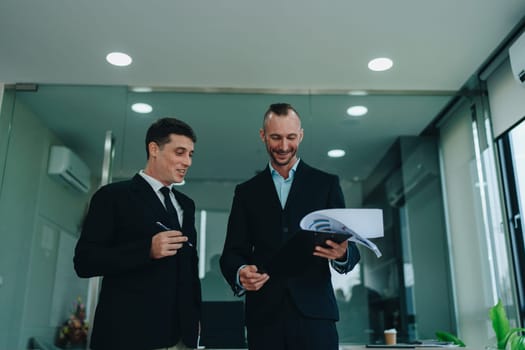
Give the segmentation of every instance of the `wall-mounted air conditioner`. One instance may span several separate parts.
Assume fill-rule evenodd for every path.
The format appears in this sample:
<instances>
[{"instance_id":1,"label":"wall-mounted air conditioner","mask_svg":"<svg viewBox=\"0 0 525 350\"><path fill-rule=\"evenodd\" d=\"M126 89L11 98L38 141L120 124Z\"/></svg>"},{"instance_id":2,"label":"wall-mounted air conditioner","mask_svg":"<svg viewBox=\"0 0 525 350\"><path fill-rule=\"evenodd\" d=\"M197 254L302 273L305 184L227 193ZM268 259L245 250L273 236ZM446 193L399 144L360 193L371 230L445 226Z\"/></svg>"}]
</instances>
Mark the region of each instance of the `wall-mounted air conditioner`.
<instances>
[{"instance_id":1,"label":"wall-mounted air conditioner","mask_svg":"<svg viewBox=\"0 0 525 350\"><path fill-rule=\"evenodd\" d=\"M63 146L51 146L48 165L48 174L53 177L69 185L75 189L85 193L89 192L90 186L90 171L86 164L75 154L69 149Z\"/></svg>"},{"instance_id":2,"label":"wall-mounted air conditioner","mask_svg":"<svg viewBox=\"0 0 525 350\"><path fill-rule=\"evenodd\" d=\"M518 38L509 48L509 56L512 70L514 78L523 86L525 86L525 31Z\"/></svg>"}]
</instances>

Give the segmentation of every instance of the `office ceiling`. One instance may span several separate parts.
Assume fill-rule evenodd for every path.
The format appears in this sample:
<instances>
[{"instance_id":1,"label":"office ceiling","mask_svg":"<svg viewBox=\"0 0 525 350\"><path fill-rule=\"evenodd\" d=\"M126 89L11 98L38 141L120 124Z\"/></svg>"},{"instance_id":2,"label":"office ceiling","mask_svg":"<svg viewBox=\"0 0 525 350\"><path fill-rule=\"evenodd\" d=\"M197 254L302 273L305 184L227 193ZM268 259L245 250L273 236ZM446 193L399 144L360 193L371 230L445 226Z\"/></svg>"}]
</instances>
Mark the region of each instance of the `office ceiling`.
<instances>
[{"instance_id":1,"label":"office ceiling","mask_svg":"<svg viewBox=\"0 0 525 350\"><path fill-rule=\"evenodd\" d=\"M0 83L39 83L38 92L20 92L16 96L36 113L66 144L80 154L96 174L100 173L105 130L112 130L116 139L115 177L126 177L143 167L145 160L143 140L146 127L159 116L177 116L193 125L198 135L194 164L187 179L239 181L249 177L266 165L265 150L257 136L263 113L270 103L287 101L295 105L303 118L305 137L300 153L305 161L339 175L348 182L363 179L368 175L397 136L419 134L522 20L525 14L525 0L444 0L440 1L400 0L251 1L247 0L204 1L74 0L0 0ZM104 60L110 51L123 51L134 57L130 67L113 67ZM385 72L372 72L366 68L370 59L385 56L394 59L394 68ZM354 104L367 105L369 112L364 118L350 119L344 111ZM139 115L128 108L135 102L148 102L154 107L150 115ZM326 152L333 148L345 149L347 156L337 159L327 159ZM131 87L155 87L151 93L132 93ZM368 91L367 95L350 95L358 91Z\"/></svg>"}]
</instances>

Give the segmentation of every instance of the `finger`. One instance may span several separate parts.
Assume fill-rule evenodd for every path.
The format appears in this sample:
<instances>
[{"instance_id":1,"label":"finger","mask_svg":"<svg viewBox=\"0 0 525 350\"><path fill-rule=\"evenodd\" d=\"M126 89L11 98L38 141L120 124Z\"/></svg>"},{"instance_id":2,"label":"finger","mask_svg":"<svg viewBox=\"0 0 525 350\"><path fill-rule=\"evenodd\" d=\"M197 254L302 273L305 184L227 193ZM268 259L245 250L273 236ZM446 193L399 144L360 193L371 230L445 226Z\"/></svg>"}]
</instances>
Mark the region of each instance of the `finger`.
<instances>
[{"instance_id":1,"label":"finger","mask_svg":"<svg viewBox=\"0 0 525 350\"><path fill-rule=\"evenodd\" d=\"M328 247L319 246L319 245L315 247L315 250L320 252L324 252L325 253L330 254L330 252L339 252L346 251L347 243L343 242L344 243L339 244L330 240L325 240L326 244Z\"/></svg>"},{"instance_id":2,"label":"finger","mask_svg":"<svg viewBox=\"0 0 525 350\"><path fill-rule=\"evenodd\" d=\"M177 250L162 249L160 253L160 257L166 257L175 255L177 252Z\"/></svg>"},{"instance_id":3,"label":"finger","mask_svg":"<svg viewBox=\"0 0 525 350\"><path fill-rule=\"evenodd\" d=\"M239 275L242 279L242 277L246 278L250 278L257 270L256 266L252 265L247 265L240 270Z\"/></svg>"},{"instance_id":4,"label":"finger","mask_svg":"<svg viewBox=\"0 0 525 350\"><path fill-rule=\"evenodd\" d=\"M241 272L245 272L246 273L251 272L255 272L257 271L257 267L254 265L247 265L241 269Z\"/></svg>"},{"instance_id":5,"label":"finger","mask_svg":"<svg viewBox=\"0 0 525 350\"><path fill-rule=\"evenodd\" d=\"M171 243L167 245L166 246L167 250L171 250L170 251L181 249L183 246L183 244L181 243Z\"/></svg>"},{"instance_id":6,"label":"finger","mask_svg":"<svg viewBox=\"0 0 525 350\"><path fill-rule=\"evenodd\" d=\"M346 249L342 249L342 248L338 246L337 248L329 249L321 248L321 246L318 250L317 247L312 255L316 256L329 259L338 259L343 257L346 253Z\"/></svg>"},{"instance_id":7,"label":"finger","mask_svg":"<svg viewBox=\"0 0 525 350\"><path fill-rule=\"evenodd\" d=\"M186 236L177 236L173 237L170 237L169 239L169 243L183 243L188 241L188 237Z\"/></svg>"},{"instance_id":8,"label":"finger","mask_svg":"<svg viewBox=\"0 0 525 350\"><path fill-rule=\"evenodd\" d=\"M256 279L260 279L263 275L262 273L256 272L248 272L246 275L247 278Z\"/></svg>"},{"instance_id":9,"label":"finger","mask_svg":"<svg viewBox=\"0 0 525 350\"><path fill-rule=\"evenodd\" d=\"M259 277L251 278L244 278L240 279L241 284L246 288L244 289L253 290L260 288L269 279L269 275L265 274L256 274L260 276Z\"/></svg>"},{"instance_id":10,"label":"finger","mask_svg":"<svg viewBox=\"0 0 525 350\"><path fill-rule=\"evenodd\" d=\"M176 230L172 230L168 231L164 231L163 233L164 233L166 237L174 237L181 236L184 234L180 231Z\"/></svg>"},{"instance_id":11,"label":"finger","mask_svg":"<svg viewBox=\"0 0 525 350\"><path fill-rule=\"evenodd\" d=\"M268 276L264 278L258 282L254 284L255 290L258 290L263 287L266 282L267 282L269 278Z\"/></svg>"},{"instance_id":12,"label":"finger","mask_svg":"<svg viewBox=\"0 0 525 350\"><path fill-rule=\"evenodd\" d=\"M314 251L313 255L316 256L329 259L333 259L342 253L339 253L337 249L328 249L317 246Z\"/></svg>"},{"instance_id":13,"label":"finger","mask_svg":"<svg viewBox=\"0 0 525 350\"><path fill-rule=\"evenodd\" d=\"M325 243L327 245L331 248L335 249L340 247L340 245L339 244L335 242L330 240L326 240Z\"/></svg>"},{"instance_id":14,"label":"finger","mask_svg":"<svg viewBox=\"0 0 525 350\"><path fill-rule=\"evenodd\" d=\"M316 246L314 250L314 253L319 253L324 254L326 255L331 253L334 249L332 248L325 248L320 246Z\"/></svg>"},{"instance_id":15,"label":"finger","mask_svg":"<svg viewBox=\"0 0 525 350\"><path fill-rule=\"evenodd\" d=\"M319 257L328 259L332 259L333 258L329 255L319 252L314 252L313 255Z\"/></svg>"},{"instance_id":16,"label":"finger","mask_svg":"<svg viewBox=\"0 0 525 350\"><path fill-rule=\"evenodd\" d=\"M239 280L243 286L248 286L252 287L253 286L258 282L260 281L260 279L248 278L243 278Z\"/></svg>"}]
</instances>

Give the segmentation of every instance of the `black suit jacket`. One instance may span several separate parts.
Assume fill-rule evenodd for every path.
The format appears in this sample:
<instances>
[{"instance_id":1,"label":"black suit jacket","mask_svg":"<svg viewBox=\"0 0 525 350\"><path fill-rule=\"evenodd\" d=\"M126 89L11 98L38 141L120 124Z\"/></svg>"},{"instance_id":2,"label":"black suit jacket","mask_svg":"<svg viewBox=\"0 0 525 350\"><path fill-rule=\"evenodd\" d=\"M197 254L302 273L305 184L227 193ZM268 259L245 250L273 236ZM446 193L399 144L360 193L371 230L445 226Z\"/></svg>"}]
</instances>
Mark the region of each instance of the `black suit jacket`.
<instances>
[{"instance_id":1,"label":"black suit jacket","mask_svg":"<svg viewBox=\"0 0 525 350\"><path fill-rule=\"evenodd\" d=\"M282 208L268 167L262 172L246 182L237 186L228 223L227 236L221 258L221 267L223 274L233 290L237 290L236 280L239 267L246 264L266 265L284 242L299 230L299 221L307 214L316 210L331 208L345 208L344 200L337 176L314 169L300 160L284 210ZM338 311L330 276L329 265L326 259L312 256L308 263L299 271L291 277L283 279L271 278L259 291L246 293L246 318L247 326L264 324L272 321L277 316L287 293L304 317L320 319L338 320ZM350 271L360 259L359 253L354 243L349 243L349 258L347 264L338 270L342 273Z\"/></svg>"},{"instance_id":2,"label":"black suit jacket","mask_svg":"<svg viewBox=\"0 0 525 350\"><path fill-rule=\"evenodd\" d=\"M166 210L149 184L138 174L133 179L104 186L94 194L75 251L74 263L77 274L81 277L104 276L95 315L91 343L92 349L152 349L172 346L182 339L187 346L196 347L200 314L201 293L198 275L198 257L195 249L185 244L175 256L155 260L150 258L151 237L160 231L155 222L169 222ZM178 191L173 191L184 212L182 231L196 247L196 233L194 222L195 205L191 199Z\"/></svg>"}]
</instances>

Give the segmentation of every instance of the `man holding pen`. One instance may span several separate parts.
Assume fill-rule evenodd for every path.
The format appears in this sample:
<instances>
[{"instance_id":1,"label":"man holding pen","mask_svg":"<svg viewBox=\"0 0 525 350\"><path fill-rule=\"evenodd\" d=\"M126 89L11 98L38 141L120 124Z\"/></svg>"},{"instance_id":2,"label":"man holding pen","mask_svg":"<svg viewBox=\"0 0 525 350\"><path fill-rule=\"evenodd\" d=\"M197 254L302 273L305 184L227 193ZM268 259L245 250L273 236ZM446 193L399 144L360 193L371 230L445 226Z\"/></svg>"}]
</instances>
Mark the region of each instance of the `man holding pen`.
<instances>
[{"instance_id":1,"label":"man holding pen","mask_svg":"<svg viewBox=\"0 0 525 350\"><path fill-rule=\"evenodd\" d=\"M81 277L104 276L93 326L91 348L96 350L115 349L130 350L183 349L196 348L199 328L201 297L200 282L198 276L198 259L196 250L195 207L193 200L175 189L172 185L182 182L191 164L196 136L189 125L175 118L163 118L152 124L147 131L145 144L147 155L146 168L129 180L110 184L101 188L94 194L76 247L74 261L76 273Z\"/></svg>"}]
</instances>

